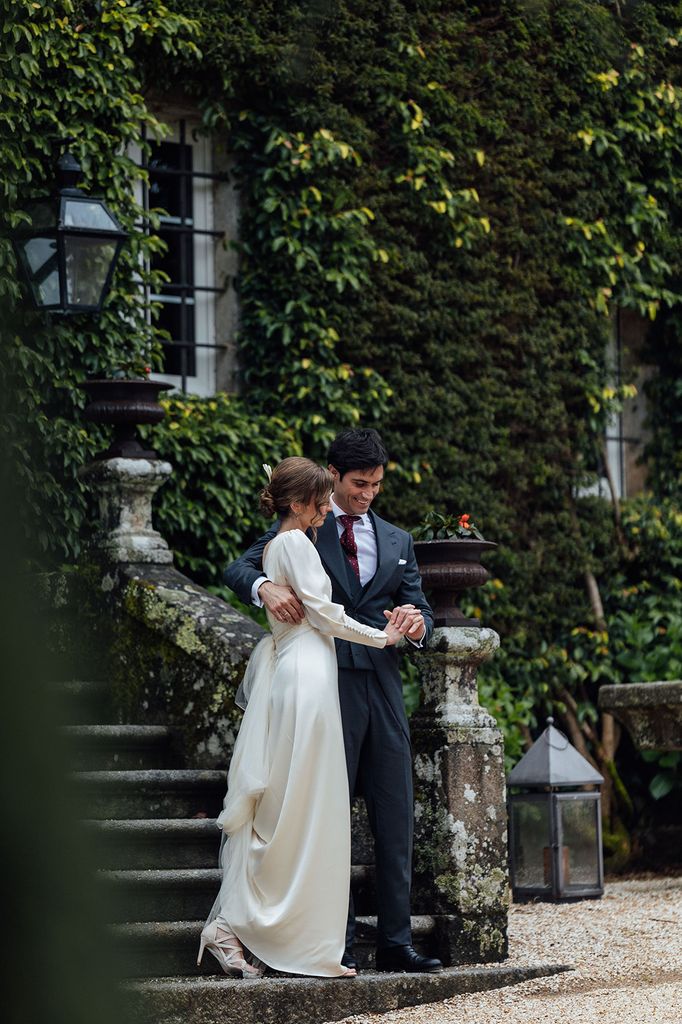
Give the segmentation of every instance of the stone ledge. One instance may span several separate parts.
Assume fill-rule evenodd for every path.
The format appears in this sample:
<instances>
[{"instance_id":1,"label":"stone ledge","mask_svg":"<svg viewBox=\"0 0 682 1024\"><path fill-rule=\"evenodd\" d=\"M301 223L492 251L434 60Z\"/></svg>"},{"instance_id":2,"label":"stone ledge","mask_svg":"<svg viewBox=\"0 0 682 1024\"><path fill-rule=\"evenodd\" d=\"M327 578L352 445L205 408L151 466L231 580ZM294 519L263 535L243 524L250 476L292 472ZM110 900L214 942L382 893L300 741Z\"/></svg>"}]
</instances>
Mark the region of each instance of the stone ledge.
<instances>
[{"instance_id":1,"label":"stone ledge","mask_svg":"<svg viewBox=\"0 0 682 1024\"><path fill-rule=\"evenodd\" d=\"M415 975L363 972L355 979L281 978L248 980L214 977L155 979L127 983L124 987L131 1009L131 1019L137 1024L318 1024L335 1021L360 1013L381 1013L404 1007L436 1002L461 994L499 988L572 970L572 966L564 964L539 964L525 967L500 966L448 968L436 974Z\"/></svg>"},{"instance_id":2,"label":"stone ledge","mask_svg":"<svg viewBox=\"0 0 682 1024\"><path fill-rule=\"evenodd\" d=\"M67 739L114 745L142 745L162 743L168 741L173 734L167 726L153 725L87 724L85 725L70 725L62 726L61 732Z\"/></svg>"},{"instance_id":3,"label":"stone ledge","mask_svg":"<svg viewBox=\"0 0 682 1024\"><path fill-rule=\"evenodd\" d=\"M235 666L240 667L264 632L256 623L173 568L164 566L131 565L119 568L118 584L122 587L124 604L127 612L148 628L165 637L188 655L202 662L218 675L229 673ZM105 576L101 587L106 588ZM112 588L116 581L112 578Z\"/></svg>"},{"instance_id":4,"label":"stone ledge","mask_svg":"<svg viewBox=\"0 0 682 1024\"><path fill-rule=\"evenodd\" d=\"M628 730L637 748L641 750L682 750L682 680L675 680L602 686L599 691L598 703L600 708L613 714Z\"/></svg>"}]
</instances>

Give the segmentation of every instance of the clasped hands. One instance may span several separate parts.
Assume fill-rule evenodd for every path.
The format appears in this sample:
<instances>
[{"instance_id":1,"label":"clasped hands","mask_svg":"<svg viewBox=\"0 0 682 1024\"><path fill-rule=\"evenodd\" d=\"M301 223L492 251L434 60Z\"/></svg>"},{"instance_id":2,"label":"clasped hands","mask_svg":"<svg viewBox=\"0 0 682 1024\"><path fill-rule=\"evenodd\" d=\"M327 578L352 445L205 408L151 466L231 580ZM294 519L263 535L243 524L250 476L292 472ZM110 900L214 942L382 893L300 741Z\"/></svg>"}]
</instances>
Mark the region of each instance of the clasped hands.
<instances>
[{"instance_id":1,"label":"clasped hands","mask_svg":"<svg viewBox=\"0 0 682 1024\"><path fill-rule=\"evenodd\" d=\"M413 604L398 605L391 611L385 610L384 615L387 619L389 624L398 629L402 635L415 642L419 642L423 638L425 631L425 623L422 613Z\"/></svg>"},{"instance_id":2,"label":"clasped hands","mask_svg":"<svg viewBox=\"0 0 682 1024\"><path fill-rule=\"evenodd\" d=\"M304 621L304 606L290 587L266 581L260 587L258 593L265 606L278 622L294 624ZM424 620L420 611L410 604L400 606L396 606L392 611L385 610L384 614L387 619L387 627L393 627L387 630L390 645L396 642L402 635L415 642L420 642L425 632Z\"/></svg>"}]
</instances>

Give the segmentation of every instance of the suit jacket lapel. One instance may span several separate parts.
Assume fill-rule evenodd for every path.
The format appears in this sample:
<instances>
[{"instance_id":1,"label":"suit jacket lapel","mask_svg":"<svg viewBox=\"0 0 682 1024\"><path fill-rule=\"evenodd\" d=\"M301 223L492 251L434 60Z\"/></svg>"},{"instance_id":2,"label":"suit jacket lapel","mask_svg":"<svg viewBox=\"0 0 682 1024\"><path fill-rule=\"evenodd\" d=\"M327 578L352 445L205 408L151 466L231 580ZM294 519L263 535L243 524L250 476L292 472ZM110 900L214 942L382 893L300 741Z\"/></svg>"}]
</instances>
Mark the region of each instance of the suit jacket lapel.
<instances>
[{"instance_id":1,"label":"suit jacket lapel","mask_svg":"<svg viewBox=\"0 0 682 1024\"><path fill-rule=\"evenodd\" d=\"M370 515L374 525L377 541L377 569L375 575L368 585L360 604L364 603L379 593L384 585L395 569L399 551L397 534L393 528L378 516L370 511Z\"/></svg>"},{"instance_id":2,"label":"suit jacket lapel","mask_svg":"<svg viewBox=\"0 0 682 1024\"><path fill-rule=\"evenodd\" d=\"M318 529L317 538L317 548L321 559L329 574L333 576L338 586L351 598L345 560L339 540L338 531L333 512L329 512L323 525Z\"/></svg>"}]
</instances>

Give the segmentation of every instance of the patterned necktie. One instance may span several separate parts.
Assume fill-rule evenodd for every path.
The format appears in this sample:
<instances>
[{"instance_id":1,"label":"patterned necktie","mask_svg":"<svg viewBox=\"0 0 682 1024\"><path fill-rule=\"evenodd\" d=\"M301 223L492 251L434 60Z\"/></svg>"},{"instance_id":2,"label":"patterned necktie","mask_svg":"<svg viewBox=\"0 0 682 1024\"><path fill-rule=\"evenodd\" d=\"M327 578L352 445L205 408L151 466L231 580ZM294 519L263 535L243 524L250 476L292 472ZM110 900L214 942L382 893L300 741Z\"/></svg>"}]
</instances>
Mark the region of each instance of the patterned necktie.
<instances>
[{"instance_id":1,"label":"patterned necktie","mask_svg":"<svg viewBox=\"0 0 682 1024\"><path fill-rule=\"evenodd\" d=\"M362 519L357 515L342 514L337 517L344 527L343 532L340 537L340 542L358 579L360 582L360 574L357 551L357 545L353 530L353 523Z\"/></svg>"}]
</instances>

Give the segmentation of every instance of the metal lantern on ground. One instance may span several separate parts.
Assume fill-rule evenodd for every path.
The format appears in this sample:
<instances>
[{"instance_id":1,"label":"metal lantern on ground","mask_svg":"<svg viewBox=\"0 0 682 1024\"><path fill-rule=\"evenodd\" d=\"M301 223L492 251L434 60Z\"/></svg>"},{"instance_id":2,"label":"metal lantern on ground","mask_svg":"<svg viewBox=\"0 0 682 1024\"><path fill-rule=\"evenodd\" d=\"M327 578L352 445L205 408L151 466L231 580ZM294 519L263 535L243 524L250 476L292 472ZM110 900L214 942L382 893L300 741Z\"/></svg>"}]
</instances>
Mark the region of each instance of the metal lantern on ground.
<instances>
[{"instance_id":1,"label":"metal lantern on ground","mask_svg":"<svg viewBox=\"0 0 682 1024\"><path fill-rule=\"evenodd\" d=\"M12 241L34 305L41 310L58 313L99 312L108 291L120 250L128 235L101 199L88 196L76 187L82 169L71 153L65 153L58 162L58 191L50 197L33 201L26 210L31 222L13 235Z\"/></svg>"},{"instance_id":2,"label":"metal lantern on ground","mask_svg":"<svg viewBox=\"0 0 682 1024\"><path fill-rule=\"evenodd\" d=\"M511 885L514 897L519 900L567 900L601 896L603 892L603 864L601 822L601 795L599 789L604 780L588 761L571 745L566 736L554 727L552 718L548 718L546 729L509 775L508 786L518 791L509 796Z\"/></svg>"}]
</instances>

